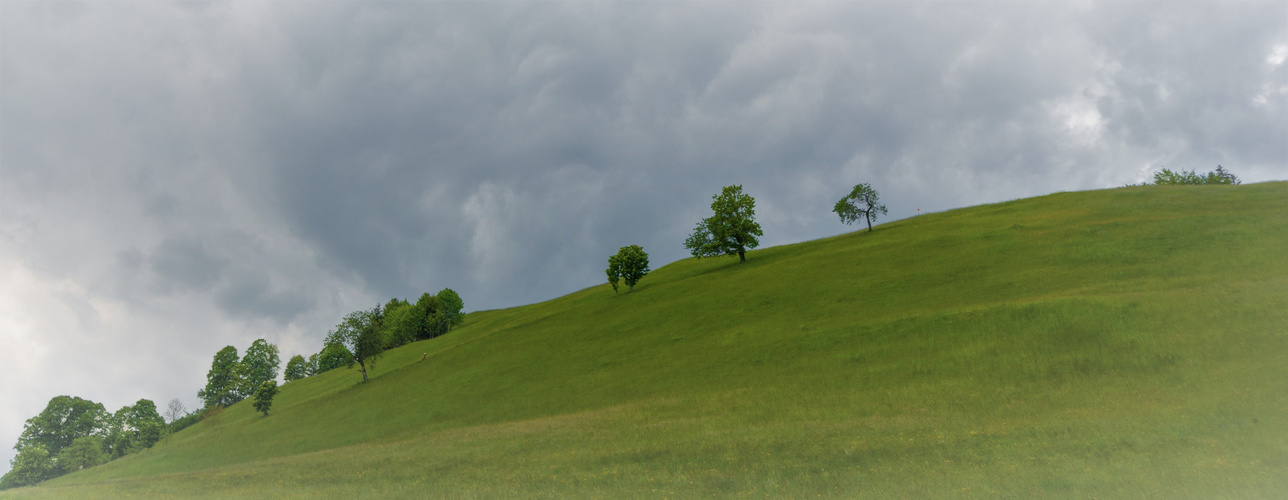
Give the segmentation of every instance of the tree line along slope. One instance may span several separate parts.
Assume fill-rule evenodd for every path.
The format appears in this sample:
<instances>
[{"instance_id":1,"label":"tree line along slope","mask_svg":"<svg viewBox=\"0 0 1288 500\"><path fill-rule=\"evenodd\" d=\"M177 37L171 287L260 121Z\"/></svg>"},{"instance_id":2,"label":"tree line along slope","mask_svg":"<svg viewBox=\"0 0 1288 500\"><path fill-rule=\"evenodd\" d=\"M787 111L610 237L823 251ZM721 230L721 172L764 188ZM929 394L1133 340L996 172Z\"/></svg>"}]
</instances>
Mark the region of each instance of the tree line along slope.
<instances>
[{"instance_id":1,"label":"tree line along slope","mask_svg":"<svg viewBox=\"0 0 1288 500\"><path fill-rule=\"evenodd\" d=\"M684 259L653 271L629 293L614 294L607 283L535 305L471 313L453 333L391 350L379 361L366 384L354 370L339 369L284 385L267 418L241 402L143 452L31 488L0 492L5 497L197 496L694 497L698 496L1111 497L1271 497L1288 491L1288 217L1288 182L1233 186L1151 186L1064 193L918 216L835 237L747 252L745 264L734 258Z\"/></svg>"}]
</instances>

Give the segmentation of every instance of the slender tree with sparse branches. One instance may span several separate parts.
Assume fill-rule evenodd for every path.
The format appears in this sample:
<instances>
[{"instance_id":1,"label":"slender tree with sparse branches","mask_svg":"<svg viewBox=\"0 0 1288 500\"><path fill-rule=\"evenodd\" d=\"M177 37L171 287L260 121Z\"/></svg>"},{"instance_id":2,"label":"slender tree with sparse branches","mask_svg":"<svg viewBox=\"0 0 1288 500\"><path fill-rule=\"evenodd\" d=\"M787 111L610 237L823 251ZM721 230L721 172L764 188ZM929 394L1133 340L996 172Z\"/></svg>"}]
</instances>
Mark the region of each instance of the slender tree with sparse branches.
<instances>
[{"instance_id":1,"label":"slender tree with sparse branches","mask_svg":"<svg viewBox=\"0 0 1288 500\"><path fill-rule=\"evenodd\" d=\"M368 379L368 368L374 367L375 362L385 351L385 342L381 330L384 315L382 306L378 305L372 309L350 313L326 338L325 345L344 357L344 365L351 368L356 363L359 367L365 383Z\"/></svg>"},{"instance_id":2,"label":"slender tree with sparse branches","mask_svg":"<svg viewBox=\"0 0 1288 500\"><path fill-rule=\"evenodd\" d=\"M850 194L844 197L835 204L833 211L838 214L842 222L848 225L861 218L866 220L869 232L872 232L872 222L878 214L887 214L887 209L879 200L879 193L866 183L856 185Z\"/></svg>"}]
</instances>

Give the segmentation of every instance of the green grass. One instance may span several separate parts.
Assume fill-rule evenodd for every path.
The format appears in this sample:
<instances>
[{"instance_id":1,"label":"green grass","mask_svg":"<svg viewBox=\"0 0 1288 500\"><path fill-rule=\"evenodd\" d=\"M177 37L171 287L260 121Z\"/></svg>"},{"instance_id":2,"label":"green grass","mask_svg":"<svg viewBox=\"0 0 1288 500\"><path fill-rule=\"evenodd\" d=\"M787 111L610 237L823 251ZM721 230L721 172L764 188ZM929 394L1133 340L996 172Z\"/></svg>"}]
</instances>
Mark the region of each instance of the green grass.
<instances>
[{"instance_id":1,"label":"green grass","mask_svg":"<svg viewBox=\"0 0 1288 500\"><path fill-rule=\"evenodd\" d=\"M541 304L470 314L457 332L388 352L366 385L356 371L338 370L285 385L267 419L244 402L139 454L30 488L0 492L5 497L209 496L214 497L694 497L1277 498L1288 491L1288 182L1228 187L1143 187L1059 194L920 216L841 236L751 252L745 265L732 258L679 261L654 271L630 293L614 295L606 283Z\"/></svg>"}]
</instances>

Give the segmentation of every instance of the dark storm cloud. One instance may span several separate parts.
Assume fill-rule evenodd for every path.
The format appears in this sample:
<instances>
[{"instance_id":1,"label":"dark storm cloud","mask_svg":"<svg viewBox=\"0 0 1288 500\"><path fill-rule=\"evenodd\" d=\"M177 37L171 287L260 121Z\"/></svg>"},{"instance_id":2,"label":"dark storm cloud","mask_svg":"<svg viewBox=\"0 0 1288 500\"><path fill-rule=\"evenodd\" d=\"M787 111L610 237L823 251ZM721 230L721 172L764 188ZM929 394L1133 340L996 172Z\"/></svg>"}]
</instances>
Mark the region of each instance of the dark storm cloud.
<instances>
[{"instance_id":1,"label":"dark storm cloud","mask_svg":"<svg viewBox=\"0 0 1288 500\"><path fill-rule=\"evenodd\" d=\"M211 255L199 241L166 239L156 249L148 259L149 268L169 282L173 282L185 288L207 290L219 280L225 266L221 258Z\"/></svg>"},{"instance_id":2,"label":"dark storm cloud","mask_svg":"<svg viewBox=\"0 0 1288 500\"><path fill-rule=\"evenodd\" d=\"M1222 163L1249 181L1288 177L1288 7L1281 2L1167 3L642 3L138 3L0 2L0 264L6 343L31 356L1 360L47 382L39 388L3 384L0 442L9 442L50 396L69 392L117 406L142 398L192 397L218 348L268 337L287 354L315 352L325 331L348 311L451 286L472 310L542 301L601 281L606 258L622 245L641 244L657 266L686 256L681 243L723 185L738 184L755 197L768 246L845 232L829 208L857 182L873 182L890 207L890 218L1058 191L1111 187L1142 180L1159 166L1207 171Z\"/></svg>"}]
</instances>

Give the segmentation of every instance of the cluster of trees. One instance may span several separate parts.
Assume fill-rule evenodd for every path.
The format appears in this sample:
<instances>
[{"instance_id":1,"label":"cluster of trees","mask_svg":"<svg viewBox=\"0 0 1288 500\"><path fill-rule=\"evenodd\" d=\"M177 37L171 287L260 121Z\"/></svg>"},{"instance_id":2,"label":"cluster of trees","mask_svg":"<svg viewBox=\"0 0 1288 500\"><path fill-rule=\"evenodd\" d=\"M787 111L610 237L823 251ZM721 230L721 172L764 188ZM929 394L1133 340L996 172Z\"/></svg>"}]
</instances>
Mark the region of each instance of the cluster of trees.
<instances>
[{"instance_id":1,"label":"cluster of trees","mask_svg":"<svg viewBox=\"0 0 1288 500\"><path fill-rule=\"evenodd\" d=\"M11 470L0 478L0 489L31 485L65 474L101 464L113 459L151 447L172 430L158 412L154 402L142 398L133 405L123 407L114 413L108 413L102 404L81 398L63 395L53 398L39 415L27 420L15 446L18 454L11 462Z\"/></svg>"},{"instance_id":2,"label":"cluster of trees","mask_svg":"<svg viewBox=\"0 0 1288 500\"><path fill-rule=\"evenodd\" d=\"M337 368L359 365L365 382L368 378L367 371L384 351L414 341L437 337L460 325L463 320L463 301L454 290L444 289L433 295L424 292L415 303L393 298L386 304L350 313L328 334L320 351L306 357L297 353L288 360L283 375L285 382L302 379ZM207 377L207 386L198 392L205 409L222 408L252 397L256 408L267 416L277 389L276 380L280 361L278 347L260 338L254 342L240 359L234 346L226 346L216 354Z\"/></svg>"},{"instance_id":3,"label":"cluster of trees","mask_svg":"<svg viewBox=\"0 0 1288 500\"><path fill-rule=\"evenodd\" d=\"M284 379L289 382L341 367L351 368L356 365L360 368L364 382L368 380L368 371L385 350L401 346L411 342L438 337L461 325L463 321L463 301L454 290L446 288L433 295L424 292L414 303L396 298L370 309L351 312L326 336L322 350L306 359L301 355L293 356L288 362Z\"/></svg>"},{"instance_id":4,"label":"cluster of trees","mask_svg":"<svg viewBox=\"0 0 1288 500\"><path fill-rule=\"evenodd\" d=\"M229 406L254 395L266 381L275 383L280 365L279 350L277 346L269 343L264 339L256 339L247 350L244 356L239 357L235 346L227 346L216 353L207 376L207 385L197 393L205 408L220 408Z\"/></svg>"},{"instance_id":5,"label":"cluster of trees","mask_svg":"<svg viewBox=\"0 0 1288 500\"><path fill-rule=\"evenodd\" d=\"M1236 185L1241 183L1238 177L1219 165L1214 171L1201 175L1192 170L1181 170L1174 172L1168 169L1164 169L1154 174L1154 185Z\"/></svg>"},{"instance_id":6,"label":"cluster of trees","mask_svg":"<svg viewBox=\"0 0 1288 500\"><path fill-rule=\"evenodd\" d=\"M711 207L713 215L700 221L683 244L695 258L737 255L742 263L746 261L746 251L757 247L763 231L755 219L755 199L744 192L741 184L723 187L721 193L713 196ZM869 233L878 214L887 214L887 209L879 200L879 193L868 184L864 183L855 186L851 192L836 203L833 209L843 223L850 224L859 219L867 220ZM609 266L606 271L607 278L616 294L620 279L633 291L633 286L648 273L648 256L638 244L620 248L617 254L609 257Z\"/></svg>"},{"instance_id":7,"label":"cluster of trees","mask_svg":"<svg viewBox=\"0 0 1288 500\"><path fill-rule=\"evenodd\" d=\"M205 386L197 394L204 407L190 414L178 399L171 400L164 419L152 401L144 399L109 414L101 404L77 397L59 396L52 399L43 412L27 421L15 447L19 453L11 462L11 470L0 479L0 489L31 485L71 472L101 464L121 456L151 447L165 436L189 426L237 402L250 398L255 409L267 416L278 391L277 379L280 365L279 348L263 339L257 339L240 356L235 346L226 346L214 355ZM284 375L286 382L297 380L343 366L360 365L365 382L368 370L385 350L411 342L441 336L463 323L463 301L454 290L444 289L434 295L424 294L414 303L397 299L371 309L349 313L327 336L322 350L307 357L295 355L288 361Z\"/></svg>"}]
</instances>

